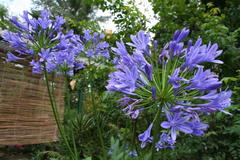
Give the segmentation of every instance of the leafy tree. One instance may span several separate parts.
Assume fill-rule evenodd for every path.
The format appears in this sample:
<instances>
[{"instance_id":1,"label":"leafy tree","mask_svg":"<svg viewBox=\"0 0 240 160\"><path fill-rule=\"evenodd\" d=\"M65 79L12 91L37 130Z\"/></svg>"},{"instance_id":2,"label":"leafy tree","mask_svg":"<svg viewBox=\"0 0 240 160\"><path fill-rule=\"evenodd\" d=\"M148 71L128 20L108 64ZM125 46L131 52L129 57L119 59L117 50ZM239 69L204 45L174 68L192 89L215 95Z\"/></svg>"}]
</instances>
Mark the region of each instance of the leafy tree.
<instances>
[{"instance_id":1,"label":"leafy tree","mask_svg":"<svg viewBox=\"0 0 240 160\"><path fill-rule=\"evenodd\" d=\"M65 26L69 29L74 29L76 33L80 33L85 29L90 29L95 31L99 31L100 29L99 25L98 25L96 17L95 12L97 8L97 3L93 3L93 0L33 0L37 7L44 8L51 11L53 14L58 15L64 16L67 22Z\"/></svg>"},{"instance_id":2,"label":"leafy tree","mask_svg":"<svg viewBox=\"0 0 240 160\"><path fill-rule=\"evenodd\" d=\"M160 40L161 44L167 43L171 37L171 33L178 29L185 27L189 28L191 31L190 37L195 40L199 34L202 37L204 42L210 41L210 40L214 43L218 43L219 47L225 51L221 58L225 63L219 70L221 71L222 75L224 74L228 76L236 75L236 71L239 67L239 53L240 51L237 44L240 31L239 29L231 31L229 27L223 23L227 18L223 13L222 15L220 8L216 8L213 3L209 3L205 4L198 0L193 0L189 1L185 0L151 0L153 7L154 12L159 16L159 22L152 29L153 32L156 33L156 39Z\"/></svg>"},{"instance_id":3,"label":"leafy tree","mask_svg":"<svg viewBox=\"0 0 240 160\"><path fill-rule=\"evenodd\" d=\"M140 12L135 3L135 1L131 1L115 0L114 1L110 0L105 0L105 1L97 5L104 11L109 10L113 16L113 21L116 25L118 31L111 36L111 41L115 46L115 41L119 41L121 39L125 41L130 41L130 38L129 38L131 34L135 34L140 30L146 30L146 24L147 20L145 15L144 14Z\"/></svg>"},{"instance_id":4,"label":"leafy tree","mask_svg":"<svg viewBox=\"0 0 240 160\"><path fill-rule=\"evenodd\" d=\"M6 7L0 4L0 28L3 29L8 29L12 28L12 25L9 23L8 18L8 11Z\"/></svg>"},{"instance_id":5,"label":"leafy tree","mask_svg":"<svg viewBox=\"0 0 240 160\"><path fill-rule=\"evenodd\" d=\"M91 0L33 0L33 1L36 5L44 8L50 10L53 14L62 15L69 17L76 20L83 20L88 19L88 17L93 11L93 5L91 5Z\"/></svg>"},{"instance_id":6,"label":"leafy tree","mask_svg":"<svg viewBox=\"0 0 240 160\"><path fill-rule=\"evenodd\" d=\"M224 20L224 24L225 24L229 27L231 31L238 29L240 26L239 22L240 18L239 11L240 13L240 1L238 0L220 0L222 1L216 0L202 0L200 1L204 4L206 4L210 3L217 7L221 9L222 13L226 15L226 18Z\"/></svg>"}]
</instances>

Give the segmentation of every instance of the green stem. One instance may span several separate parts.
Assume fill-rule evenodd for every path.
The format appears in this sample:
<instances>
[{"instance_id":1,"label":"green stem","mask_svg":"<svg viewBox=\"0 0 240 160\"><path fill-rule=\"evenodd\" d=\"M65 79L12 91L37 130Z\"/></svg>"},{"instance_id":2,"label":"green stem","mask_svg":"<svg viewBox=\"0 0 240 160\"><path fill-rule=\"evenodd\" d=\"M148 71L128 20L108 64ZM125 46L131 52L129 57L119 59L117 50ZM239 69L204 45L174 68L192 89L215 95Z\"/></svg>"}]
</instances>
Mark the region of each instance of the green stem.
<instances>
[{"instance_id":1,"label":"green stem","mask_svg":"<svg viewBox=\"0 0 240 160\"><path fill-rule=\"evenodd\" d=\"M160 94L161 90L162 89L160 89L158 84L156 80L155 81L155 76L153 74L153 82L155 83L154 87L155 86Z\"/></svg>"},{"instance_id":2,"label":"green stem","mask_svg":"<svg viewBox=\"0 0 240 160\"><path fill-rule=\"evenodd\" d=\"M60 135L62 138L64 142L67 147L68 151L69 151L72 158L75 159L75 157L76 157L72 151L67 139L66 135L62 126L61 123L57 109L54 96L52 92L51 94L51 91L49 83L48 76L46 68L46 64L44 64L44 72L45 80L47 88L50 101L51 107L53 112L54 118L56 122Z\"/></svg>"},{"instance_id":3,"label":"green stem","mask_svg":"<svg viewBox=\"0 0 240 160\"><path fill-rule=\"evenodd\" d=\"M131 141L132 146L131 147L135 149L137 152L136 141L135 142L136 135L136 121L137 123L136 119L132 119L132 143Z\"/></svg>"},{"instance_id":4,"label":"green stem","mask_svg":"<svg viewBox=\"0 0 240 160\"><path fill-rule=\"evenodd\" d=\"M141 86L141 87L138 88L141 89L151 94L153 93L147 89L146 88Z\"/></svg>"},{"instance_id":5,"label":"green stem","mask_svg":"<svg viewBox=\"0 0 240 160\"><path fill-rule=\"evenodd\" d=\"M99 135L100 143L102 148L104 159L106 159L107 155L106 157L104 142L103 137L100 126L98 125L100 125L99 122L97 115L97 110L95 102L95 99L93 91L93 74L91 68L90 69L90 75L89 73L90 77L89 75L90 81L90 92L91 96L92 104L94 115L94 119L97 125L97 130ZM90 62L90 59L88 59L89 64L89 68L91 64Z\"/></svg>"},{"instance_id":6,"label":"green stem","mask_svg":"<svg viewBox=\"0 0 240 160\"><path fill-rule=\"evenodd\" d=\"M77 107L78 113L82 112L81 113L83 112L83 107L84 103L83 105L84 101L83 103L84 95L84 88L82 87L81 86L78 92L79 93L78 96L78 100Z\"/></svg>"},{"instance_id":7,"label":"green stem","mask_svg":"<svg viewBox=\"0 0 240 160\"><path fill-rule=\"evenodd\" d=\"M162 102L159 106L156 114L153 121L153 125L157 124L155 125L157 126L153 128L153 139L152 148L152 152L151 159L154 160L155 151L155 147L156 141L157 143L159 129L160 127L159 128L160 121L161 115L160 117L160 112L162 109Z\"/></svg>"},{"instance_id":8,"label":"green stem","mask_svg":"<svg viewBox=\"0 0 240 160\"><path fill-rule=\"evenodd\" d=\"M69 85L70 81L69 77L65 74L66 83L65 84L65 89L66 103L66 107L69 108L70 108L71 104L69 103L71 103L70 90Z\"/></svg>"},{"instance_id":9,"label":"green stem","mask_svg":"<svg viewBox=\"0 0 240 160\"><path fill-rule=\"evenodd\" d=\"M65 100L65 102L64 106L65 104L64 109L64 122L66 122L66 118L67 108L69 110L71 106L71 102L70 104L71 100L70 93L69 82L70 84L68 76L67 76L65 72L65 80L66 78L65 85L65 93L64 91L65 98L64 96Z\"/></svg>"}]
</instances>

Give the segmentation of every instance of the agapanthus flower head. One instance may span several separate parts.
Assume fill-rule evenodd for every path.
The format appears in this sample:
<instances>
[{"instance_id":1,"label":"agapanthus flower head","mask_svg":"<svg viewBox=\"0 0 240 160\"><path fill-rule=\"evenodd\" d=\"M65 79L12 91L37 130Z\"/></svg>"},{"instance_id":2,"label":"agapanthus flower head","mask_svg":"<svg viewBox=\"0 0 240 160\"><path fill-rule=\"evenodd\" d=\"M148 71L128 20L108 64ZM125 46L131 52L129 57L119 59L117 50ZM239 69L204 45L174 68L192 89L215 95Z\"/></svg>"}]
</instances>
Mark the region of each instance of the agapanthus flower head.
<instances>
[{"instance_id":1,"label":"agapanthus flower head","mask_svg":"<svg viewBox=\"0 0 240 160\"><path fill-rule=\"evenodd\" d=\"M102 56L103 57L108 58L110 57L109 50L109 44L106 42L104 40L105 37L103 33L100 34L87 29L83 31L84 35L81 38L81 39L83 43L85 48L83 54L90 58Z\"/></svg>"},{"instance_id":2,"label":"agapanthus flower head","mask_svg":"<svg viewBox=\"0 0 240 160\"><path fill-rule=\"evenodd\" d=\"M32 17L26 10L21 17L21 21L14 17L10 20L16 26L16 32L6 31L3 36L5 40L9 42L12 47L16 49L17 57L12 53L8 53L7 61L15 61L20 60L31 59L30 66L32 65L33 73L41 73L45 68L47 72L52 72L54 71L59 72L72 73L72 72L77 62L77 69L81 69L83 66L75 59L82 50L82 44L80 40L76 34L75 36L71 29L68 33L64 34L62 30L62 26L66 21L61 17L53 17L49 11L42 10L38 18Z\"/></svg>"},{"instance_id":3,"label":"agapanthus flower head","mask_svg":"<svg viewBox=\"0 0 240 160\"><path fill-rule=\"evenodd\" d=\"M113 49L118 59L114 62L116 70L109 75L109 80L106 88L110 91L120 92L126 98L120 99L121 105L126 106L123 110L128 117L134 119L138 119L138 116L148 112L148 114L155 114L147 130L139 135L138 138L141 142L141 148L145 147L149 143L154 143L157 150L164 148L174 148L174 144L177 139L178 134L182 132L189 135L194 135L198 136L203 135L208 126L201 121L201 116L206 116L214 112L219 111L229 114L225 109L231 106L231 91L221 91L222 83L219 79L217 74L208 69L204 68L203 64L208 63L217 63L221 65L222 61L215 59L223 52L218 49L218 45L209 43L208 45L202 44L202 40L200 37L194 44L192 40L184 42L190 31L186 28L175 32L172 40L161 49L159 45L156 47L157 41L151 42L147 32L140 31L137 36L131 36L132 42L128 43L132 48L130 52L125 46L124 42L117 42L117 47ZM150 131L155 127L160 127L162 131L156 134ZM136 111L141 110L141 112ZM137 112L137 114L132 113ZM162 132L165 134L160 134Z\"/></svg>"},{"instance_id":4,"label":"agapanthus flower head","mask_svg":"<svg viewBox=\"0 0 240 160\"><path fill-rule=\"evenodd\" d=\"M42 10L38 18L33 18L26 10L21 17L21 21L16 18L18 17L12 17L11 22L16 26L16 32L6 31L3 36L5 40L9 42L12 47L16 49L16 54L10 53L7 54L7 62L21 60L30 59L30 66L32 66L33 73L42 73L44 69L48 72L64 73L71 75L73 74L73 70L78 70L84 68L84 64L80 61L79 62L79 57L86 54L90 57L100 54L105 57L109 57L109 52L108 50L109 44L103 41L104 35L96 33L92 34L91 30L86 30L83 36L76 35L73 30L64 33L62 26L65 22L64 17L53 17L51 13L45 10Z\"/></svg>"}]
</instances>

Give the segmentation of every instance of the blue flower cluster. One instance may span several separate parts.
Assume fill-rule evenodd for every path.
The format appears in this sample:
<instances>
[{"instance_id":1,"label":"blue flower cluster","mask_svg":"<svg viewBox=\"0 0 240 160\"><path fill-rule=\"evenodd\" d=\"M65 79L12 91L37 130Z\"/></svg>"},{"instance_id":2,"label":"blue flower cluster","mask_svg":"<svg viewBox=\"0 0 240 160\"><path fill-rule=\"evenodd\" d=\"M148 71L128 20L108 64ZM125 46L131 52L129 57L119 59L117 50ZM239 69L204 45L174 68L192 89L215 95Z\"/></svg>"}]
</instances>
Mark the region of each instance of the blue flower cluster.
<instances>
[{"instance_id":1,"label":"blue flower cluster","mask_svg":"<svg viewBox=\"0 0 240 160\"><path fill-rule=\"evenodd\" d=\"M224 110L231 105L231 91L221 91L222 82L218 78L217 74L213 73L210 69L204 69L203 63L211 62L212 63L222 64L223 62L216 59L222 52L218 48L217 44L213 44L203 45L200 37L194 45L190 39L185 46L183 40L189 35L189 30L185 28L175 32L172 40L168 43L160 50L158 50L157 41L151 43L150 36L143 31L138 32L137 36L131 36L131 43L127 43L131 49L131 54L127 49L124 42L116 42L117 47L112 49L117 56L114 60L116 70L109 75L108 85L105 87L110 91L114 91L122 93L125 96L119 100L121 106L125 106L123 110L129 118L136 119L144 112L155 114L151 123L145 132L139 134L138 138L141 142L142 149L149 143L154 143L157 151L164 148L173 148L177 138L177 135L181 132L191 135L199 136L203 135L208 126L201 121L200 117L218 111L231 114ZM157 133L152 133L152 127L163 128Z\"/></svg>"},{"instance_id":2,"label":"blue flower cluster","mask_svg":"<svg viewBox=\"0 0 240 160\"><path fill-rule=\"evenodd\" d=\"M84 36L75 35L73 29L66 33L63 33L62 25L66 22L63 17L53 17L47 10L43 10L38 18L33 18L26 10L21 17L23 22L18 21L16 17L12 17L11 21L16 28L15 32L8 31L3 34L4 39L10 43L11 47L15 48L18 55L14 55L13 53L9 52L7 55L7 62L27 59L32 61L30 63L33 73L41 73L45 68L47 72L65 73L71 75L73 74L73 70L78 70L84 68L84 64L80 62L79 57L87 54L90 58L94 55L101 55L109 58L108 48L109 44L103 41L104 36L103 34L93 33L94 37L90 35L91 31L87 30L84 32Z\"/></svg>"},{"instance_id":3,"label":"blue flower cluster","mask_svg":"<svg viewBox=\"0 0 240 160\"><path fill-rule=\"evenodd\" d=\"M109 44L107 42L103 41L100 40L102 40L106 37L105 36L103 33L99 34L95 32L95 33L89 30L84 30L84 36L82 38L83 43L85 47L85 52L86 56L90 58L98 56L102 56L106 58L108 58L110 57L108 47L109 49Z\"/></svg>"}]
</instances>

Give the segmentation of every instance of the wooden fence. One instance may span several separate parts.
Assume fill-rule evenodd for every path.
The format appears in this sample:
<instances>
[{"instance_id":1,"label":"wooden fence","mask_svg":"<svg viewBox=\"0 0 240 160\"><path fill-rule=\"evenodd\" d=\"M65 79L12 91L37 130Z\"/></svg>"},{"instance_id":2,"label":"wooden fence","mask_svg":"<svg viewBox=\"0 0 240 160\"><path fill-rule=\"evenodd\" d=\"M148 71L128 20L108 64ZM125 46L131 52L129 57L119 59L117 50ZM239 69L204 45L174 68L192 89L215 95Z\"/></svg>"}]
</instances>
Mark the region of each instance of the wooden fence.
<instances>
[{"instance_id":1,"label":"wooden fence","mask_svg":"<svg viewBox=\"0 0 240 160\"><path fill-rule=\"evenodd\" d=\"M1 51L1 42L0 44L0 145L30 144L35 144L56 141L58 136L58 132L51 108L43 75L32 74L31 69L28 65L28 63L6 63L5 61L6 49L9 49L5 46ZM58 108L62 116L63 110L64 101L63 94L64 86L63 81L61 77L52 77L55 83L53 83L54 88L54 92Z\"/></svg>"}]
</instances>

